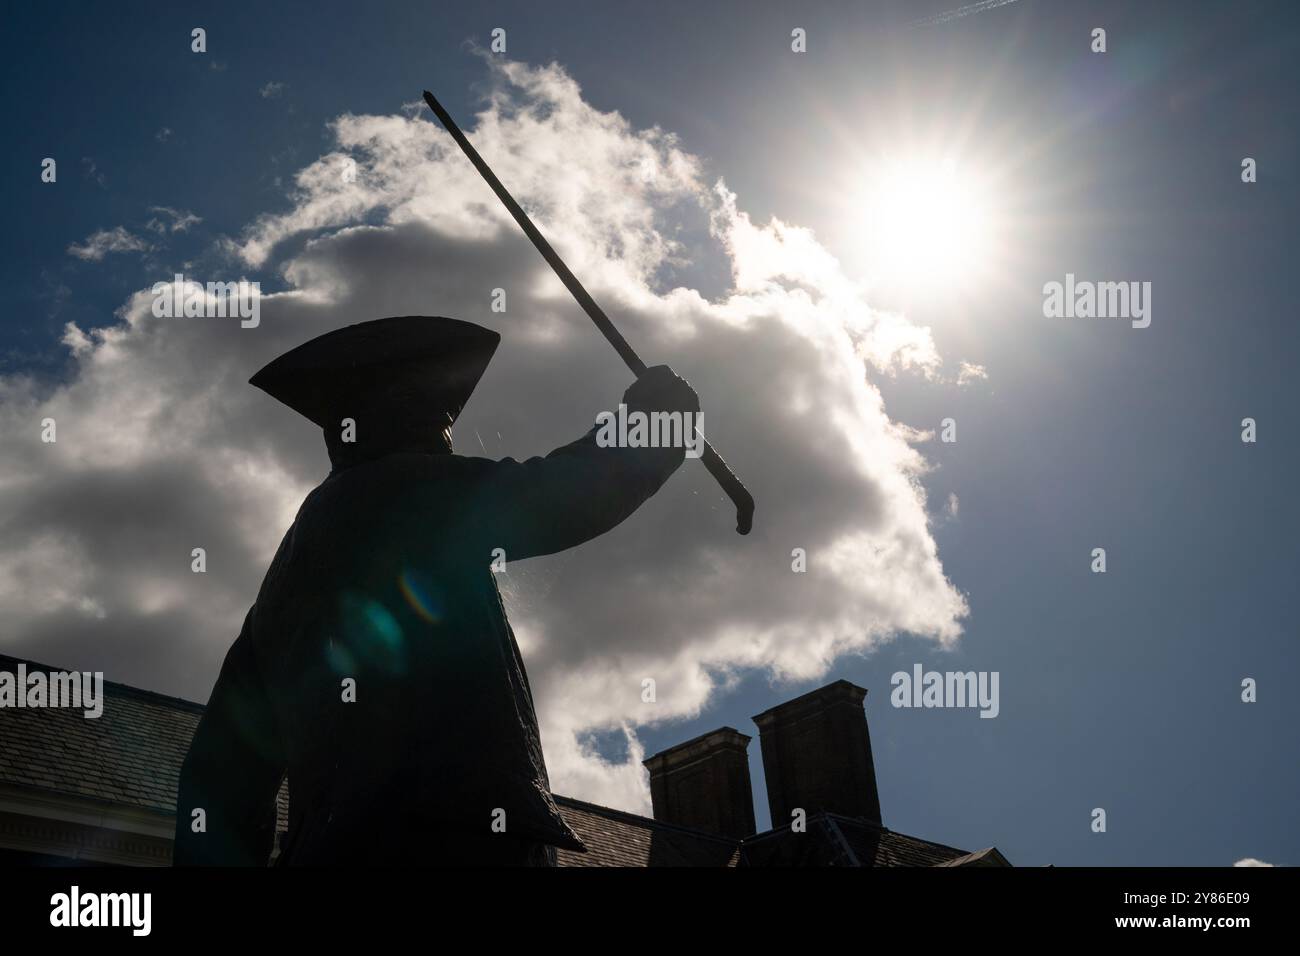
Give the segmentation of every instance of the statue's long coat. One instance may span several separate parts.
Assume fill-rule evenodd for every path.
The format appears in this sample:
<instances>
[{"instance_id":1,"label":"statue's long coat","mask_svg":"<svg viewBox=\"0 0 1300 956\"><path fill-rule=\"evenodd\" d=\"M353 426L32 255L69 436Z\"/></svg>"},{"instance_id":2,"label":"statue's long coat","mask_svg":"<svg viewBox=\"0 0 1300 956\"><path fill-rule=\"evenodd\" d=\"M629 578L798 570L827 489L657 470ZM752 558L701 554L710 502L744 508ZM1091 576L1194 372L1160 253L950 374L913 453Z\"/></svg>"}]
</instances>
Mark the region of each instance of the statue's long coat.
<instances>
[{"instance_id":1,"label":"statue's long coat","mask_svg":"<svg viewBox=\"0 0 1300 956\"><path fill-rule=\"evenodd\" d=\"M396 453L336 470L307 497L280 547L224 665L182 771L178 799L175 859L178 864L266 864L274 839L276 794L287 770L290 788L290 822L280 859L284 863L411 863L472 862L454 856L481 852L483 862L509 858L520 846L581 846L552 801L528 679L490 567L495 548L510 562L571 548L614 527L656 491L683 460L682 448L599 448L593 433L542 458L496 461L448 455ZM343 702L347 686L355 686L355 702ZM492 833L493 820L504 821L505 834Z\"/></svg>"}]
</instances>

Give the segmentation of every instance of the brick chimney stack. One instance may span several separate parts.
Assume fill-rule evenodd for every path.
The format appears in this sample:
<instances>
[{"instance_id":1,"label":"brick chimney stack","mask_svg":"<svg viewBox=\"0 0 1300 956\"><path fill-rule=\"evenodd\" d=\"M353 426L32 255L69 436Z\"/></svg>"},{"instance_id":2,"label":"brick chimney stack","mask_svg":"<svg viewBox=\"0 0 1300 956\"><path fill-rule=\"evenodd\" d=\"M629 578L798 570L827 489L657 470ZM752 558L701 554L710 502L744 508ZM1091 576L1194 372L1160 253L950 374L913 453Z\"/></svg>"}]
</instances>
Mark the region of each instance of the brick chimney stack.
<instances>
[{"instance_id":1,"label":"brick chimney stack","mask_svg":"<svg viewBox=\"0 0 1300 956\"><path fill-rule=\"evenodd\" d=\"M756 831L747 749L751 738L729 727L724 727L656 754L642 762L649 772L654 819L664 822L692 827L735 839L751 837Z\"/></svg>"},{"instance_id":2,"label":"brick chimney stack","mask_svg":"<svg viewBox=\"0 0 1300 956\"><path fill-rule=\"evenodd\" d=\"M880 823L881 815L868 727L863 704L867 691L842 679L765 711L753 718L758 728L773 828L789 825L793 809L802 808L810 815L823 810Z\"/></svg>"}]
</instances>

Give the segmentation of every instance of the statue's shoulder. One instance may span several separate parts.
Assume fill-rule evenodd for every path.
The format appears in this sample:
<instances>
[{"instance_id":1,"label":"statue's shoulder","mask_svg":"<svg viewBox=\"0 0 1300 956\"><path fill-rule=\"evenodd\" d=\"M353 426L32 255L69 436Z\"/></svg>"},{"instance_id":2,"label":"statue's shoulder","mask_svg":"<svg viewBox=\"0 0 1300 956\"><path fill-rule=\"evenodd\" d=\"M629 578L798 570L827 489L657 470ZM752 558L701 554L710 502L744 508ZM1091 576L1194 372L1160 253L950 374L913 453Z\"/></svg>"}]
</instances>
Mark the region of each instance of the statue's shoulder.
<instances>
[{"instance_id":1,"label":"statue's shoulder","mask_svg":"<svg viewBox=\"0 0 1300 956\"><path fill-rule=\"evenodd\" d=\"M487 477L499 463L490 459L450 454L435 455L411 453L394 453L334 472L308 496L331 497L362 488L379 488L405 483L437 483L470 484Z\"/></svg>"}]
</instances>

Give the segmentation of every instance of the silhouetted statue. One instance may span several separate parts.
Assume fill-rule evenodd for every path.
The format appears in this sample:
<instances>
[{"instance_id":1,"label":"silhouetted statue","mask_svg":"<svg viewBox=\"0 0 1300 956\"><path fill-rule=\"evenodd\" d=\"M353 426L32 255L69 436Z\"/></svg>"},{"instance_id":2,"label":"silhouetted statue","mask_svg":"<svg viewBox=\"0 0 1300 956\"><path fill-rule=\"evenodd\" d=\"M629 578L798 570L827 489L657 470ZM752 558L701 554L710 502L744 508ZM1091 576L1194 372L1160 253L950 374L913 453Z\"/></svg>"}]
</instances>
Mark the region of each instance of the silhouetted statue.
<instances>
[{"instance_id":1,"label":"silhouetted statue","mask_svg":"<svg viewBox=\"0 0 1300 956\"><path fill-rule=\"evenodd\" d=\"M288 864L545 865L554 861L553 847L583 848L552 800L526 671L497 590L492 560L514 561L571 548L612 529L655 493L685 458L681 447L598 447L595 427L582 439L523 463L452 455L451 427L496 350L498 334L446 317L399 317L363 323L322 335L271 362L250 381L322 427L333 467L328 477L308 495L280 546L220 674L179 777L175 863L265 865L273 849L277 794L286 771L290 788L289 828L277 862ZM699 412L698 399L688 384L662 365L648 370L624 394L629 410Z\"/></svg>"}]
</instances>

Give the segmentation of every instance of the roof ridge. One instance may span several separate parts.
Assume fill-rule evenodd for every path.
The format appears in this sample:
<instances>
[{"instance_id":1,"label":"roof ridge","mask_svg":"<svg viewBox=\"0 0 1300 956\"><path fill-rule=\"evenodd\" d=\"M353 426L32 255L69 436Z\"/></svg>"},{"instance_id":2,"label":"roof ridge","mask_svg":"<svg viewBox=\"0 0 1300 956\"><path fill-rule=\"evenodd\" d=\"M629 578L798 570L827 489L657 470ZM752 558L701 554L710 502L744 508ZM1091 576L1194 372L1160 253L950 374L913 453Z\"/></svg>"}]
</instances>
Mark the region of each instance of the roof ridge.
<instances>
[{"instance_id":1,"label":"roof ridge","mask_svg":"<svg viewBox=\"0 0 1300 956\"><path fill-rule=\"evenodd\" d=\"M692 836L711 840L737 848L743 841L726 837L703 830L667 822L620 810L553 793L553 799L558 803L570 805L577 809L585 809L643 824L647 824L661 829L678 831Z\"/></svg>"},{"instance_id":2,"label":"roof ridge","mask_svg":"<svg viewBox=\"0 0 1300 956\"><path fill-rule=\"evenodd\" d=\"M841 853L847 856L852 866L861 867L861 863L835 819L835 815L827 813L823 815L826 826L835 842L840 848Z\"/></svg>"},{"instance_id":3,"label":"roof ridge","mask_svg":"<svg viewBox=\"0 0 1300 956\"><path fill-rule=\"evenodd\" d=\"M860 826L886 832L937 847L950 850L961 855L968 855L974 851L967 850L890 829L881 823L848 816L828 811L821 811L825 816L832 817Z\"/></svg>"},{"instance_id":4,"label":"roof ridge","mask_svg":"<svg viewBox=\"0 0 1300 956\"><path fill-rule=\"evenodd\" d=\"M115 681L104 680L105 694L111 691L115 696L134 698L150 702L169 705L174 708L201 714L205 709L205 705L182 698L151 691ZM68 672L74 669L67 669L8 654L0 653L0 667L9 662L25 664L29 670L38 670L60 672Z\"/></svg>"}]
</instances>

